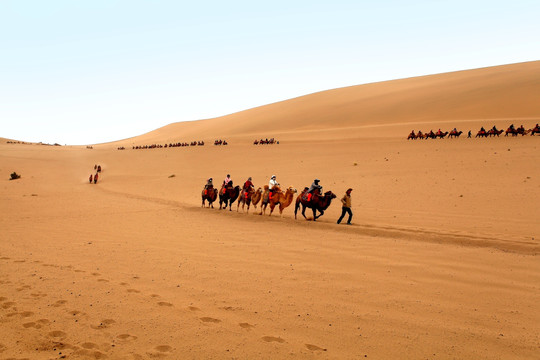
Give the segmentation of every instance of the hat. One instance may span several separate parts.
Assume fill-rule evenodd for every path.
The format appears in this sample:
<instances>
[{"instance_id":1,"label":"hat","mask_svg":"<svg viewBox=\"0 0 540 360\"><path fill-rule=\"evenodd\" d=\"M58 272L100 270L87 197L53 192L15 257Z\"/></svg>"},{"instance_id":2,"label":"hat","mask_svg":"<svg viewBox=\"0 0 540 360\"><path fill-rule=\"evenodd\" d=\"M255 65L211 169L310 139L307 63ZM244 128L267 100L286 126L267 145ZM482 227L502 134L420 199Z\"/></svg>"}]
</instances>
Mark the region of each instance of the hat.
<instances>
[{"instance_id":1,"label":"hat","mask_svg":"<svg viewBox=\"0 0 540 360\"><path fill-rule=\"evenodd\" d=\"M247 179L250 181L253 179L250 177Z\"/></svg>"},{"instance_id":2,"label":"hat","mask_svg":"<svg viewBox=\"0 0 540 360\"><path fill-rule=\"evenodd\" d=\"M276 175L272 175L271 178L276 178Z\"/></svg>"},{"instance_id":3,"label":"hat","mask_svg":"<svg viewBox=\"0 0 540 360\"><path fill-rule=\"evenodd\" d=\"M314 179L314 182L320 182L320 180L318 179Z\"/></svg>"},{"instance_id":4,"label":"hat","mask_svg":"<svg viewBox=\"0 0 540 360\"><path fill-rule=\"evenodd\" d=\"M227 177L230 177L230 174L227 174Z\"/></svg>"}]
</instances>

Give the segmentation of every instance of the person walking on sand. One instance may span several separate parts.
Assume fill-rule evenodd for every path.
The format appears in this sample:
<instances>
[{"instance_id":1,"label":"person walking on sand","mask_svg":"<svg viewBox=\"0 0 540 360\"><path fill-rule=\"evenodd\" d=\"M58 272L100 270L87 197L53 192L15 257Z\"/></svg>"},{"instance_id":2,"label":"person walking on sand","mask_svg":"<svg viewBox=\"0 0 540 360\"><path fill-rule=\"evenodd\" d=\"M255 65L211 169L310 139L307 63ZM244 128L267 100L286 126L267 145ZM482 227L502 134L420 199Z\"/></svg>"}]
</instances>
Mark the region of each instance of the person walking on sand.
<instances>
[{"instance_id":1,"label":"person walking on sand","mask_svg":"<svg viewBox=\"0 0 540 360\"><path fill-rule=\"evenodd\" d=\"M341 200L342 204L342 213L338 220L337 221L337 225L338 223L339 225L347 212L349 216L348 218L347 225L351 225L352 214L351 207L351 198L350 194L353 189L349 188Z\"/></svg>"},{"instance_id":2,"label":"person walking on sand","mask_svg":"<svg viewBox=\"0 0 540 360\"><path fill-rule=\"evenodd\" d=\"M94 176L94 184L97 184L98 178L98 174L97 172Z\"/></svg>"},{"instance_id":3,"label":"person walking on sand","mask_svg":"<svg viewBox=\"0 0 540 360\"><path fill-rule=\"evenodd\" d=\"M94 175L90 174L89 179L89 183L91 184L93 180L93 176Z\"/></svg>"}]
</instances>

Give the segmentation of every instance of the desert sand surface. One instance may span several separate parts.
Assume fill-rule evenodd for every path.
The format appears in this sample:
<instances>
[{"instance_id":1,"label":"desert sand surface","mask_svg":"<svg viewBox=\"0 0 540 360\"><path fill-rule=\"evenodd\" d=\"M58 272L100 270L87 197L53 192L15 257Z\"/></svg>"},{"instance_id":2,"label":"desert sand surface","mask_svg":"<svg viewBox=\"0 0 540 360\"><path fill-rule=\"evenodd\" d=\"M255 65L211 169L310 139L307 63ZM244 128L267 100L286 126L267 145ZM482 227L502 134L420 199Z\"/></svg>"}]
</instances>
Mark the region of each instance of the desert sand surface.
<instances>
[{"instance_id":1,"label":"desert sand surface","mask_svg":"<svg viewBox=\"0 0 540 360\"><path fill-rule=\"evenodd\" d=\"M0 142L0 359L287 359L538 359L540 355L540 155L540 136L405 140L410 130L473 130L473 136L481 126L505 129L511 123L531 128L540 121L540 61L335 89L208 120L173 124L138 137L92 146L49 146ZM315 179L338 196L317 222L294 218L294 204L271 215L258 215L260 206L247 212L214 208L201 208L201 190L208 176L218 185L229 172L237 185L251 176L256 187L264 186L274 173L283 187L291 186L300 191ZM335 224L341 210L340 199L348 187L352 188L353 225ZM204 139L206 146L133 150L131 146L185 142ZM103 169L97 184L87 183L96 163ZM252 145L260 137L279 139L280 145ZM228 146L211 145L216 137L229 140ZM8 181L13 170L23 177Z\"/></svg>"}]
</instances>

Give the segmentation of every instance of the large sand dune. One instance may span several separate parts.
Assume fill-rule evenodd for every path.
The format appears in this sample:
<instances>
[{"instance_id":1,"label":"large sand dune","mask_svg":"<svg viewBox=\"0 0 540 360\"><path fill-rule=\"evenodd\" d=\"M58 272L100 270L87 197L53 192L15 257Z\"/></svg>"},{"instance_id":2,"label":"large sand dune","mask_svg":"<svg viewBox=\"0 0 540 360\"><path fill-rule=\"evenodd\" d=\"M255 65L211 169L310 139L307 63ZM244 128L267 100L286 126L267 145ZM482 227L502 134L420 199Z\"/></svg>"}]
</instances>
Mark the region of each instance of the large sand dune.
<instances>
[{"instance_id":1,"label":"large sand dune","mask_svg":"<svg viewBox=\"0 0 540 360\"><path fill-rule=\"evenodd\" d=\"M504 128L512 122L529 128L540 121L540 61L358 86L318 93L209 120L173 124L137 137L87 148L0 143L0 359L82 358L139 359L151 358L278 359L284 358L377 359L538 359L540 352L540 228L539 207L540 195L539 136L406 141L410 129L477 130L480 126ZM263 186L274 173L281 184L301 189L318 176L325 188L339 196L319 221L295 220L293 207L271 217L226 210L200 208L200 191L208 176L218 182L229 172L237 184L252 176L256 186ZM337 225L341 195L352 186L353 226ZM130 146L205 139L207 146L133 150ZM280 145L254 146L252 140L262 137L278 137ZM104 168L97 185L87 183L95 163ZM231 145L218 147L209 144L216 138L227 138ZM8 181L10 172L22 174L22 179Z\"/></svg>"}]
</instances>

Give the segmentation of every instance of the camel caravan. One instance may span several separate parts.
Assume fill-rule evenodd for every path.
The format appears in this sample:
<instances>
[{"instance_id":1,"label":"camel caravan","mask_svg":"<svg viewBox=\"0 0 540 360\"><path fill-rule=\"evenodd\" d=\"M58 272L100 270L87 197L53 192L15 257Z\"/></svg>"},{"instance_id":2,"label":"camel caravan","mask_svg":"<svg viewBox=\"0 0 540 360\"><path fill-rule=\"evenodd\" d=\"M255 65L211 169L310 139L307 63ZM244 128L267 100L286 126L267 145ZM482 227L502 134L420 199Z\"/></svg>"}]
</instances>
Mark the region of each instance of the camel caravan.
<instances>
[{"instance_id":1,"label":"camel caravan","mask_svg":"<svg viewBox=\"0 0 540 360\"><path fill-rule=\"evenodd\" d=\"M242 208L242 212L248 213L252 205L258 215L265 215L268 208L270 217L277 206L280 216L282 216L284 209L292 204L297 190L291 186L284 188L277 182L275 174L271 178L269 184L262 187L255 188L251 177L246 181L242 187L238 185L234 186L233 182L228 174L221 186L220 190L214 187L212 178L208 179L201 193L202 201L202 207L206 207L206 203L208 203L208 207L213 208L213 203L219 199L220 210L227 210L231 211L235 201L237 205L236 209L238 213ZM332 191L322 192L322 186L319 185L319 180L316 178L311 187L305 187L301 193L297 195L295 202L295 220L297 217L297 213L300 207L302 207L302 216L307 219L305 212L307 208L312 210L314 221L324 214L325 210L329 207L332 201L336 196ZM260 204L259 210L256 208Z\"/></svg>"},{"instance_id":2,"label":"camel caravan","mask_svg":"<svg viewBox=\"0 0 540 360\"><path fill-rule=\"evenodd\" d=\"M483 127L478 131L475 137L477 138L488 137L499 137L505 131L505 136L512 135L512 136L523 135L522 136L530 134L532 137L536 134L540 134L540 127L537 123L534 128L528 129L526 130L522 124L519 128L514 128L514 124L511 124L506 131L497 129L495 125L491 129L487 130ZM416 134L414 130L408 135L407 140L426 139L442 139L448 136L448 138L459 138L463 131L459 131L455 128L449 132L439 130L436 132L431 131L424 133L420 130ZM472 131L469 129L467 138L472 138Z\"/></svg>"}]
</instances>

